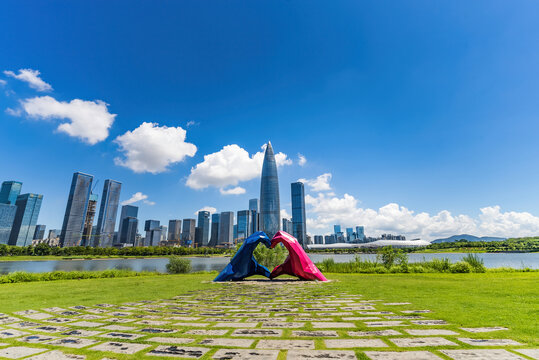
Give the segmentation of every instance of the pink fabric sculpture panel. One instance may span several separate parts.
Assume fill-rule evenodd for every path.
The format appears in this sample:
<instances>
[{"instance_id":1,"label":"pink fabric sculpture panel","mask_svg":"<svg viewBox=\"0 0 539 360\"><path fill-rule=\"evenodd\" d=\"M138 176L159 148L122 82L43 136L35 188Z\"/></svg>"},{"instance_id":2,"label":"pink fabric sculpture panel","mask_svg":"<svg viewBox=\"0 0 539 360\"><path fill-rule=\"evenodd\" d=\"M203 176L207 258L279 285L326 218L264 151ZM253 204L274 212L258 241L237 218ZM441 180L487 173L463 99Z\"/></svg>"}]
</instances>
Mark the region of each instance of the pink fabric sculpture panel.
<instances>
[{"instance_id":1,"label":"pink fabric sculpture panel","mask_svg":"<svg viewBox=\"0 0 539 360\"><path fill-rule=\"evenodd\" d=\"M274 268L270 275L270 280L284 274L295 276L303 280L309 280L328 281L325 277L310 259L303 249L296 238L289 234L283 231L278 231L271 241L271 248L274 248L277 244L282 243L287 248L289 255L284 263Z\"/></svg>"}]
</instances>

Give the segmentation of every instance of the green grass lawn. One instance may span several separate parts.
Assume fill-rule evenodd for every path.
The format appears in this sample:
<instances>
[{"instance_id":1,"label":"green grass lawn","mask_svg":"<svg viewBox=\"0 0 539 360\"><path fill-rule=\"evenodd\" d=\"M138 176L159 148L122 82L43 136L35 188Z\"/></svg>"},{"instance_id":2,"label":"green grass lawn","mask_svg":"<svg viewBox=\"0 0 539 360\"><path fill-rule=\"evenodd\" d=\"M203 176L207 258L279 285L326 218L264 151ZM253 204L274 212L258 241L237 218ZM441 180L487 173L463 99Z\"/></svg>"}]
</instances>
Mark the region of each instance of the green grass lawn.
<instances>
[{"instance_id":1,"label":"green grass lawn","mask_svg":"<svg viewBox=\"0 0 539 360\"><path fill-rule=\"evenodd\" d=\"M479 326L505 326L511 329L507 332L488 334L489 337L506 337L535 346L539 346L539 273L486 273L484 274L386 274L381 275L363 274L326 274L332 282L328 284L321 284L317 292L333 293L342 292L362 294L365 299L381 299L392 302L410 301L415 309L429 309L433 311L429 318L446 320L456 326L474 327ZM55 306L62 307L77 305L92 305L105 302L116 303L167 298L193 290L202 290L222 285L210 283L216 274L188 274L148 277L78 280L7 284L0 285L0 312L11 312L28 309L37 309Z\"/></svg>"}]
</instances>

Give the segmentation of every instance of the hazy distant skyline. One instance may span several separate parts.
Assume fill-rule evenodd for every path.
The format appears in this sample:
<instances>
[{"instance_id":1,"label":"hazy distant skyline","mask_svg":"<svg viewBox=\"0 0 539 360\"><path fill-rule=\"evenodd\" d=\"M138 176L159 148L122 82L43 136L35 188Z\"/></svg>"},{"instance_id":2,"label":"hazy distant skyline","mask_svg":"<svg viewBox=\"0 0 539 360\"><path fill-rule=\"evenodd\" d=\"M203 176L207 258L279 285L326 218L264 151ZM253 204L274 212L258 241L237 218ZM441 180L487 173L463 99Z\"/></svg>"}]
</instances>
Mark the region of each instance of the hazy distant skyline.
<instances>
[{"instance_id":1,"label":"hazy distant skyline","mask_svg":"<svg viewBox=\"0 0 539 360\"><path fill-rule=\"evenodd\" d=\"M270 139L277 154L282 209L290 215L290 183L302 179L306 184L307 230L310 235L329 233L336 222L345 227L363 225L367 236L388 232L429 239L464 233L482 236L539 235L539 144L536 137L539 130L539 30L537 2L478 1L474 3L418 1L342 1L337 4L323 1L189 1L158 3L150 1L78 2L3 1L0 5L0 120L1 180L23 181L23 192L44 194L39 221L50 229L61 227L73 171L86 172L100 180L95 191L100 197L105 178L122 182L121 201L140 206L139 220L157 219L166 224L169 219L193 217L198 208L214 208L221 212L247 209L250 198L258 198L264 144Z\"/></svg>"}]
</instances>

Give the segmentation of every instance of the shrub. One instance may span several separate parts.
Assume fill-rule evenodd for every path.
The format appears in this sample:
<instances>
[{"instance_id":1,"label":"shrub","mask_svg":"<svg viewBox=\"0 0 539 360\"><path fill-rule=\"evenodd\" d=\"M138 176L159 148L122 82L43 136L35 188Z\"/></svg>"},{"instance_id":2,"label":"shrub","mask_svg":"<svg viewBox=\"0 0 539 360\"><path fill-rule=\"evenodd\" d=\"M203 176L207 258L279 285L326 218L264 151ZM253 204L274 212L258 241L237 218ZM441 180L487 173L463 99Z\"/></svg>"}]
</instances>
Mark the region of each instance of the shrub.
<instances>
[{"instance_id":1,"label":"shrub","mask_svg":"<svg viewBox=\"0 0 539 360\"><path fill-rule=\"evenodd\" d=\"M174 256L169 259L169 263L166 266L167 272L174 274L187 273L191 271L191 260L182 258Z\"/></svg>"},{"instance_id":2,"label":"shrub","mask_svg":"<svg viewBox=\"0 0 539 360\"><path fill-rule=\"evenodd\" d=\"M259 244L256 248L254 252L254 256L258 263L266 267L272 272L273 268L283 263L288 255L287 249L281 244L279 244L272 249L267 248L264 244Z\"/></svg>"},{"instance_id":3,"label":"shrub","mask_svg":"<svg viewBox=\"0 0 539 360\"><path fill-rule=\"evenodd\" d=\"M388 270L391 266L395 265L401 265L408 262L408 258L407 254L400 249L395 250L392 246L386 246L379 251L377 255L377 261L380 261Z\"/></svg>"},{"instance_id":4,"label":"shrub","mask_svg":"<svg viewBox=\"0 0 539 360\"><path fill-rule=\"evenodd\" d=\"M468 263L463 261L460 261L456 263L452 265L451 265L450 269L451 273L469 273L473 271L473 270L472 266Z\"/></svg>"},{"instance_id":5,"label":"shrub","mask_svg":"<svg viewBox=\"0 0 539 360\"><path fill-rule=\"evenodd\" d=\"M462 258L462 262L463 261L467 263L472 267L473 271L478 273L482 273L486 272L486 269L484 265L484 261L476 254L469 253L469 254Z\"/></svg>"},{"instance_id":6,"label":"shrub","mask_svg":"<svg viewBox=\"0 0 539 360\"><path fill-rule=\"evenodd\" d=\"M435 258L428 262L429 267L433 269L434 271L439 272L450 272L451 262L448 258L444 258L440 259Z\"/></svg>"}]
</instances>

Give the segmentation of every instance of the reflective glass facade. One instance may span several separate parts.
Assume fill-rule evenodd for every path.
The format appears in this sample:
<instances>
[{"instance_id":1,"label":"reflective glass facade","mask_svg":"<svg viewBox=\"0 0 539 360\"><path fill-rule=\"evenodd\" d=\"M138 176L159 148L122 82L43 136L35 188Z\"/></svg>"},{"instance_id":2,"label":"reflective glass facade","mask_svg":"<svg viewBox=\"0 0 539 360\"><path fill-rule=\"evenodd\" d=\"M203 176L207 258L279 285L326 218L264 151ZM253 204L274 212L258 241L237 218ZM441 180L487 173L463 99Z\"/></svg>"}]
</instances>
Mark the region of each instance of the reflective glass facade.
<instances>
[{"instance_id":1,"label":"reflective glass facade","mask_svg":"<svg viewBox=\"0 0 539 360\"><path fill-rule=\"evenodd\" d=\"M156 246L158 245L161 238L161 236L160 221L156 220L146 220L144 229L146 232L146 234L143 246Z\"/></svg>"},{"instance_id":2,"label":"reflective glass facade","mask_svg":"<svg viewBox=\"0 0 539 360\"><path fill-rule=\"evenodd\" d=\"M214 247L218 245L219 237L219 232L220 214L216 213L218 214L212 214L211 231L211 235L209 243L209 245L207 246Z\"/></svg>"},{"instance_id":3,"label":"reflective glass facade","mask_svg":"<svg viewBox=\"0 0 539 360\"><path fill-rule=\"evenodd\" d=\"M194 219L184 219L183 222L183 226L181 238L181 245L183 246L192 247L194 246L196 226L196 220Z\"/></svg>"},{"instance_id":4,"label":"reflective glass facade","mask_svg":"<svg viewBox=\"0 0 539 360\"><path fill-rule=\"evenodd\" d=\"M0 244L8 245L10 236L17 209L16 205L0 203Z\"/></svg>"},{"instance_id":5,"label":"reflective glass facade","mask_svg":"<svg viewBox=\"0 0 539 360\"><path fill-rule=\"evenodd\" d=\"M233 244L234 228L234 212L222 212L220 215L218 245L223 246L228 246Z\"/></svg>"},{"instance_id":6,"label":"reflective glass facade","mask_svg":"<svg viewBox=\"0 0 539 360\"><path fill-rule=\"evenodd\" d=\"M0 203L4 204L8 204L15 205L17 198L20 194L22 186L22 182L12 181L4 181L0 189Z\"/></svg>"},{"instance_id":7,"label":"reflective glass facade","mask_svg":"<svg viewBox=\"0 0 539 360\"><path fill-rule=\"evenodd\" d=\"M121 183L113 180L107 179L104 184L97 226L96 239L98 242L94 242L94 246L105 247L110 247L113 243L119 201L121 189Z\"/></svg>"},{"instance_id":8,"label":"reflective glass facade","mask_svg":"<svg viewBox=\"0 0 539 360\"><path fill-rule=\"evenodd\" d=\"M31 245L36 227L43 196L38 194L29 194L18 195L16 203L17 209L8 245L25 246Z\"/></svg>"},{"instance_id":9,"label":"reflective glass facade","mask_svg":"<svg viewBox=\"0 0 539 360\"><path fill-rule=\"evenodd\" d=\"M245 239L249 236L250 226L250 211L248 210L237 211L237 236L236 238L241 241Z\"/></svg>"},{"instance_id":10,"label":"reflective glass facade","mask_svg":"<svg viewBox=\"0 0 539 360\"><path fill-rule=\"evenodd\" d=\"M279 189L277 169L274 152L270 141L266 148L261 177L260 206L259 227L260 230L265 232L271 239L274 234L280 230L280 206Z\"/></svg>"},{"instance_id":11,"label":"reflective glass facade","mask_svg":"<svg viewBox=\"0 0 539 360\"><path fill-rule=\"evenodd\" d=\"M120 235L120 243L129 244L135 244L136 234L137 236L138 223L138 219L135 217L130 217L128 216L123 219L121 224L123 231Z\"/></svg>"},{"instance_id":12,"label":"reflective glass facade","mask_svg":"<svg viewBox=\"0 0 539 360\"><path fill-rule=\"evenodd\" d=\"M249 200L250 222L250 227L248 235L250 235L258 231L259 227L259 200L257 199L251 199Z\"/></svg>"},{"instance_id":13,"label":"reflective glass facade","mask_svg":"<svg viewBox=\"0 0 539 360\"><path fill-rule=\"evenodd\" d=\"M36 225L35 231L34 233L33 240L43 240L44 238L46 227L46 225Z\"/></svg>"},{"instance_id":14,"label":"reflective glass facade","mask_svg":"<svg viewBox=\"0 0 539 360\"><path fill-rule=\"evenodd\" d=\"M306 246L306 222L305 203L304 184L301 182L296 182L291 184L292 217L292 234L298 241L302 246Z\"/></svg>"},{"instance_id":15,"label":"reflective glass facade","mask_svg":"<svg viewBox=\"0 0 539 360\"><path fill-rule=\"evenodd\" d=\"M93 178L93 176L77 172L73 174L73 176L62 227L60 238L60 246L64 247L73 246L79 246L81 242L91 189Z\"/></svg>"},{"instance_id":16,"label":"reflective glass facade","mask_svg":"<svg viewBox=\"0 0 539 360\"><path fill-rule=\"evenodd\" d=\"M138 218L138 207L131 205L122 205L121 212L119 221L118 238L118 242L125 243L122 239L131 239L127 234L128 229L124 228L124 220L129 217L130 218ZM129 225L131 223L127 222L125 224ZM132 242L127 243L134 243L134 237Z\"/></svg>"},{"instance_id":17,"label":"reflective glass facade","mask_svg":"<svg viewBox=\"0 0 539 360\"><path fill-rule=\"evenodd\" d=\"M182 220L178 219L174 220L169 220L168 232L168 236L167 240L179 243L181 240L181 238Z\"/></svg>"},{"instance_id":18,"label":"reflective glass facade","mask_svg":"<svg viewBox=\"0 0 539 360\"><path fill-rule=\"evenodd\" d=\"M199 230L200 236L199 234L199 239L197 239L197 246L207 246L209 242L210 230L210 212L208 211L199 211L198 214L198 223L197 223Z\"/></svg>"}]
</instances>

